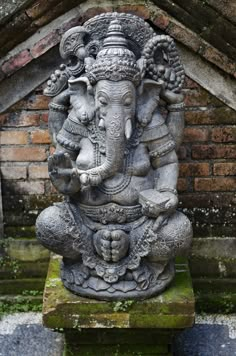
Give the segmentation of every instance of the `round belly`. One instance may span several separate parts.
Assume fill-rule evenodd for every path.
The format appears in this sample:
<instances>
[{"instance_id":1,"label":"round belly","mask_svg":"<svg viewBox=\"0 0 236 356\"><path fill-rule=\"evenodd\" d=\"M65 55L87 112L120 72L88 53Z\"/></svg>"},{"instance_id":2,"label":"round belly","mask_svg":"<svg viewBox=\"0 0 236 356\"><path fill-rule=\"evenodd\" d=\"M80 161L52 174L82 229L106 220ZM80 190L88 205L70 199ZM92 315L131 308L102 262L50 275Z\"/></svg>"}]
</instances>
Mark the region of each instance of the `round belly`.
<instances>
[{"instance_id":1,"label":"round belly","mask_svg":"<svg viewBox=\"0 0 236 356\"><path fill-rule=\"evenodd\" d=\"M123 177L123 182L120 175L114 177L106 180L105 182L97 187L90 187L89 189L79 192L78 199L80 203L88 205L97 206L105 204L112 202L119 204L123 206L130 206L137 205L139 200L139 193L144 190L148 189L153 188L154 184L153 173L151 170L149 174L144 177L131 176L126 182L127 177ZM121 183L118 186L117 182ZM126 183L126 186L123 185Z\"/></svg>"}]
</instances>

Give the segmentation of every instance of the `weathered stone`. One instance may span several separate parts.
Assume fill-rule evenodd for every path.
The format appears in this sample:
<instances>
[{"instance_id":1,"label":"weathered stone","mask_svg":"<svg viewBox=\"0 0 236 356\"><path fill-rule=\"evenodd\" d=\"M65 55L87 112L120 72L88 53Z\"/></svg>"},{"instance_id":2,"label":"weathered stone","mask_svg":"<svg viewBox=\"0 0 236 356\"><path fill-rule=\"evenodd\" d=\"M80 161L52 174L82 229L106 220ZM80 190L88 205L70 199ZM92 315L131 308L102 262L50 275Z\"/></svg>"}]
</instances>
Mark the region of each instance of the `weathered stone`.
<instances>
[{"instance_id":1,"label":"weathered stone","mask_svg":"<svg viewBox=\"0 0 236 356\"><path fill-rule=\"evenodd\" d=\"M0 295L15 295L22 294L22 292L32 291L36 291L36 292L32 294L37 294L37 290L39 292L38 294L42 293L44 288L45 281L44 278L40 279L41 278L31 278L25 279L27 278L23 279L16 279L10 280L6 279L4 280L0 280Z\"/></svg>"},{"instance_id":2,"label":"weathered stone","mask_svg":"<svg viewBox=\"0 0 236 356\"><path fill-rule=\"evenodd\" d=\"M57 55L57 48L55 48L50 50L46 53L40 57L40 61L35 60L31 62L25 67L24 67L19 70L12 76L1 82L0 83L0 112L4 111L18 101L23 98L28 94L35 88L47 80L51 72L55 66L59 65L61 62ZM43 67L44 68L43 72L38 70ZM47 98L43 100L46 102ZM44 104L44 108L46 107Z\"/></svg>"},{"instance_id":3,"label":"weathered stone","mask_svg":"<svg viewBox=\"0 0 236 356\"><path fill-rule=\"evenodd\" d=\"M179 329L191 326L194 319L194 299L191 284L191 280L186 263L182 264L176 265L176 276L171 286L160 296L142 301L106 302L83 298L74 295L63 287L60 277L60 260L59 256L54 255L51 259L45 286L43 317L44 325L51 328L61 327L62 328L114 328L161 328Z\"/></svg>"},{"instance_id":4,"label":"weathered stone","mask_svg":"<svg viewBox=\"0 0 236 356\"><path fill-rule=\"evenodd\" d=\"M13 1L9 2L9 0L3 0L1 1L0 16L0 24L2 25L7 22L7 20L17 12L27 6L30 0L23 0Z\"/></svg>"},{"instance_id":5,"label":"weathered stone","mask_svg":"<svg viewBox=\"0 0 236 356\"><path fill-rule=\"evenodd\" d=\"M236 3L231 1L231 0L220 1L218 0L207 0L207 3L215 9L221 14L231 21L232 23L236 24L236 20L235 16L236 12Z\"/></svg>"},{"instance_id":6,"label":"weathered stone","mask_svg":"<svg viewBox=\"0 0 236 356\"><path fill-rule=\"evenodd\" d=\"M26 179L26 173L27 175L26 168L27 167L23 167L19 166L20 167L14 166L14 170L12 167L13 166L3 166L5 167L1 167L1 172L3 180L4 179Z\"/></svg>"},{"instance_id":7,"label":"weathered stone","mask_svg":"<svg viewBox=\"0 0 236 356\"><path fill-rule=\"evenodd\" d=\"M23 51L19 53L2 64L2 70L6 75L10 75L19 69L23 67L29 63L33 59L29 51L27 50L23 50Z\"/></svg>"},{"instance_id":8,"label":"weathered stone","mask_svg":"<svg viewBox=\"0 0 236 356\"><path fill-rule=\"evenodd\" d=\"M47 157L46 158L46 153L45 148L37 147L3 147L1 151L1 161L11 161L16 162L16 161L20 162L31 161L45 161ZM28 182L23 182L21 183L25 183L26 186Z\"/></svg>"},{"instance_id":9,"label":"weathered stone","mask_svg":"<svg viewBox=\"0 0 236 356\"><path fill-rule=\"evenodd\" d=\"M15 259L19 261L29 262L36 261L40 261L47 260L49 256L49 252L39 244L36 240L22 239L17 239L15 240L11 239L8 243L6 249L7 254L10 258Z\"/></svg>"},{"instance_id":10,"label":"weathered stone","mask_svg":"<svg viewBox=\"0 0 236 356\"><path fill-rule=\"evenodd\" d=\"M41 279L45 282L46 275L47 275L49 257L48 260L43 261L37 260L39 261L27 262L17 260L13 260L7 259L7 261L1 263L0 272L0 279L2 280L11 279L15 280L22 279L26 279L30 278ZM14 268L14 266L17 266L17 273L15 273Z\"/></svg>"},{"instance_id":11,"label":"weathered stone","mask_svg":"<svg viewBox=\"0 0 236 356\"><path fill-rule=\"evenodd\" d=\"M24 226L6 226L5 229L5 235L6 237L17 238L21 237L26 238L31 238L35 236L35 226L26 226L22 225Z\"/></svg>"}]
</instances>

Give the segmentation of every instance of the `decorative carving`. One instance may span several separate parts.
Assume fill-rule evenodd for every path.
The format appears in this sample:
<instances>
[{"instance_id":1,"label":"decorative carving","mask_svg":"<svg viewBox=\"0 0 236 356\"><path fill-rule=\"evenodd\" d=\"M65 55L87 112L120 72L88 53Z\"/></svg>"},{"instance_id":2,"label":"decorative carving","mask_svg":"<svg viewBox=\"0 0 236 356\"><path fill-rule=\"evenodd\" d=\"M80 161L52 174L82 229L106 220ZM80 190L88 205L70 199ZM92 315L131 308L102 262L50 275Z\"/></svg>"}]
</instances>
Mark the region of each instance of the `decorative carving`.
<instances>
[{"instance_id":1,"label":"decorative carving","mask_svg":"<svg viewBox=\"0 0 236 356\"><path fill-rule=\"evenodd\" d=\"M46 95L54 96L50 104L49 125L57 150L49 159L49 175L56 189L66 196L66 200L43 211L37 219L37 235L42 244L51 250L63 256L61 274L64 285L72 291L81 295L106 300L147 298L159 293L174 279L174 257L186 251L190 245L192 233L191 225L186 216L176 210L178 203L177 186L178 168L176 150L180 144L183 131L183 96L181 92L184 74L174 42L169 36L155 34L152 28L142 19L130 14L118 13L107 13L94 17L81 26L70 29L63 35L60 47L61 57L70 61L53 74L45 91ZM159 108L160 97L166 104L167 118L163 117Z\"/></svg>"}]
</instances>

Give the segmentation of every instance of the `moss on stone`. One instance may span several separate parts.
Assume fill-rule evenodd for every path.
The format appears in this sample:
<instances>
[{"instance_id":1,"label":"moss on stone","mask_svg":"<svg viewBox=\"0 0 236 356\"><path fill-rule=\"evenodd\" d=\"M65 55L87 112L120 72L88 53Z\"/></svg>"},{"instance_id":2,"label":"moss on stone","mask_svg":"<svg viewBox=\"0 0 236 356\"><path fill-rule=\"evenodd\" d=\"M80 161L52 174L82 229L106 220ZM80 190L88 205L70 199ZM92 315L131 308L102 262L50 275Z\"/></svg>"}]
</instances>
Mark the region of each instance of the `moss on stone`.
<instances>
[{"instance_id":1,"label":"moss on stone","mask_svg":"<svg viewBox=\"0 0 236 356\"><path fill-rule=\"evenodd\" d=\"M114 309L114 302L107 302L84 298L75 295L65 289L60 278L60 256L53 255L50 262L46 284L44 298L43 318L45 326L55 328L72 328L76 329L81 328L147 328L151 327L166 328L178 328L191 326L194 320L194 297L191 282L191 278L186 263L178 264L176 270L176 276L170 287L159 296L142 301L138 301L129 304L127 308L119 311Z\"/></svg>"}]
</instances>

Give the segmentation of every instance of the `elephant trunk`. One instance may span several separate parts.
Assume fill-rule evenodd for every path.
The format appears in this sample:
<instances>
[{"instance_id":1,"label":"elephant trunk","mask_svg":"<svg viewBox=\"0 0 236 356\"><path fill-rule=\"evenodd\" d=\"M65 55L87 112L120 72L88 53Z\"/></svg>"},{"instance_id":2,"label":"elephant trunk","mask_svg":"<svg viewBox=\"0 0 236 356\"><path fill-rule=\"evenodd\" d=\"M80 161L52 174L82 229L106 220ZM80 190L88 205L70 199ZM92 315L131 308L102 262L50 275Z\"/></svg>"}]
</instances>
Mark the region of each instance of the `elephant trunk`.
<instances>
[{"instance_id":1,"label":"elephant trunk","mask_svg":"<svg viewBox=\"0 0 236 356\"><path fill-rule=\"evenodd\" d=\"M103 180L112 176L122 168L123 163L124 159L125 141L125 137L129 138L131 135L130 129L131 130L130 120L127 120L126 125L122 116L118 115L113 115L106 129L106 155L105 160L102 165L85 171L81 175L81 171L77 171L80 175L80 180L83 185L96 185L100 184Z\"/></svg>"}]
</instances>

